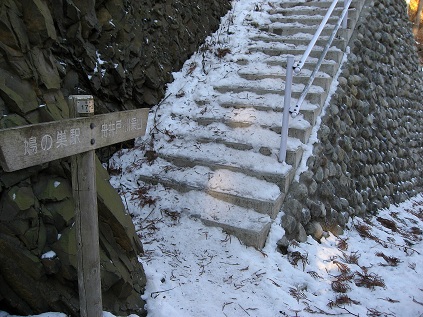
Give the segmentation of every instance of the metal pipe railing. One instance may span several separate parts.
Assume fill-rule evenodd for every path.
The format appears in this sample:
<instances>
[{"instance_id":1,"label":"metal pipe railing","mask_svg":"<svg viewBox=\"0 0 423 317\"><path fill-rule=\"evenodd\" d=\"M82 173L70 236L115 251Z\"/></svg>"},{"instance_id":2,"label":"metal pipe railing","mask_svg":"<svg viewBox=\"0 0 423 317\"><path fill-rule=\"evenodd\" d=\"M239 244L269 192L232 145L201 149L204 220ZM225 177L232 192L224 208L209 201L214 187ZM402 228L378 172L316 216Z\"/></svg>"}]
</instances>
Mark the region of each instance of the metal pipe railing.
<instances>
[{"instance_id":1,"label":"metal pipe railing","mask_svg":"<svg viewBox=\"0 0 423 317\"><path fill-rule=\"evenodd\" d=\"M287 56L286 80L285 86L284 107L282 122L281 139L280 149L279 154L279 162L286 162L287 139L288 135L289 115L289 111L291 102L291 92L293 76L294 62L294 56L292 55Z\"/></svg>"},{"instance_id":2,"label":"metal pipe railing","mask_svg":"<svg viewBox=\"0 0 423 317\"><path fill-rule=\"evenodd\" d=\"M321 33L326 25L336 6L338 2L338 0L334 0L328 10L310 42L305 51L301 59L297 65L295 67L300 69L301 70L304 65L306 60L311 52Z\"/></svg>"},{"instance_id":3,"label":"metal pipe railing","mask_svg":"<svg viewBox=\"0 0 423 317\"><path fill-rule=\"evenodd\" d=\"M311 75L307 84L304 88L295 106L289 110L292 117L294 117L298 115L301 106L306 97L308 92L311 87L315 77L316 76L325 57L335 37L337 32L342 24L344 23L344 18L348 11L349 6L353 0L347 0L347 5L342 12L340 17L335 25L334 29L324 48L320 57Z\"/></svg>"},{"instance_id":4,"label":"metal pipe railing","mask_svg":"<svg viewBox=\"0 0 423 317\"><path fill-rule=\"evenodd\" d=\"M279 156L279 162L286 162L286 154L289 119L289 113L293 118L299 113L301 104L304 100L325 57L341 24L343 28L347 28L348 10L351 4L352 0L344 0L344 8L327 43L324 48L315 68L312 73L309 80L296 104L293 108L290 107L291 101L292 82L294 73L298 74L301 70L310 54L331 15L333 12L338 0L334 0L328 10L302 57L298 63L294 63L294 56L287 56L286 82L285 86L284 107L282 124L281 141Z\"/></svg>"}]
</instances>

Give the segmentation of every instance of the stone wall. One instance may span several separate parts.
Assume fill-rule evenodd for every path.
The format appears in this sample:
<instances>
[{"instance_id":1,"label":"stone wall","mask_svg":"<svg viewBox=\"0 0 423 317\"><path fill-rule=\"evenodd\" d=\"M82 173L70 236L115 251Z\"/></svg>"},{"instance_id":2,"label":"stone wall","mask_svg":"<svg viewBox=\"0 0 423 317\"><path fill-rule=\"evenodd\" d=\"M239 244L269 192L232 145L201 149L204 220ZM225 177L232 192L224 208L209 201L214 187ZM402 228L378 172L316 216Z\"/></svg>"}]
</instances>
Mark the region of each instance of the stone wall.
<instances>
[{"instance_id":1,"label":"stone wall","mask_svg":"<svg viewBox=\"0 0 423 317\"><path fill-rule=\"evenodd\" d=\"M325 232L341 233L345 225L351 217L374 214L380 209L401 202L423 190L423 75L416 51L409 21L407 15L405 2L398 0L368 1L349 44L351 51L340 75L338 88L332 97L323 117L318 135L319 142L314 145L313 154L307 161L308 170L300 175L299 180L293 183L283 206L285 213L281 221L286 233L279 245L283 251L290 239L305 241L307 233L319 240Z\"/></svg>"},{"instance_id":2,"label":"stone wall","mask_svg":"<svg viewBox=\"0 0 423 317\"><path fill-rule=\"evenodd\" d=\"M166 84L172 80L171 72L178 70L186 59L198 48L208 34L217 29L221 18L230 7L230 0L5 0L0 2L0 129L29 124L69 118L69 112L66 100L69 94L91 94L95 97L96 114L152 106L162 99ZM61 311L73 316L79 316L78 309L76 251L74 227L74 204L72 198L69 161L63 160L11 173L0 170L0 310L23 315L52 311ZM97 173L103 301L104 309L119 315L133 313L144 314L144 304L141 297L146 281L142 266L138 261L142 248L129 215L127 215L119 196L109 184L107 173L97 161Z\"/></svg>"}]
</instances>

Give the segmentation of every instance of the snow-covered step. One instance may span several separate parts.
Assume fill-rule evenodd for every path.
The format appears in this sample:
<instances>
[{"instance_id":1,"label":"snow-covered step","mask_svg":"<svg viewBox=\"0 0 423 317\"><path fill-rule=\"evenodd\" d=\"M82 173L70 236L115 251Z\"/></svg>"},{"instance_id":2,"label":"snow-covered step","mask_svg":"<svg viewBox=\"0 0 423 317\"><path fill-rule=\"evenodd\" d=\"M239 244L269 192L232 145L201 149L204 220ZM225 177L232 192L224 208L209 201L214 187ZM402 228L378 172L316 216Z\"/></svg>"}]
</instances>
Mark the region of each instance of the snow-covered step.
<instances>
[{"instance_id":1,"label":"snow-covered step","mask_svg":"<svg viewBox=\"0 0 423 317\"><path fill-rule=\"evenodd\" d=\"M169 212L173 212L186 215L191 218L200 220L204 225L221 228L228 234L238 238L244 245L262 249L264 246L271 226L272 220L269 215L259 213L251 209L244 208L213 197L205 192L192 190L183 194L183 199L178 199L178 193L172 189L169 189L160 195L160 198L167 199L171 204L165 209Z\"/></svg>"},{"instance_id":2,"label":"snow-covered step","mask_svg":"<svg viewBox=\"0 0 423 317\"><path fill-rule=\"evenodd\" d=\"M162 129L168 129L176 136L169 141L160 140L155 143L158 158L150 165L141 167L139 182L160 183L173 192L177 190L190 199L176 200L172 208L188 211L191 216L201 219L205 224L220 227L239 238L243 243L259 248L263 248L272 220L279 210L302 157L303 150L328 94L333 77L338 69L351 34L351 30L339 30L300 110L300 115L289 120L287 162L282 164L277 160L282 124L287 55L294 55L297 62L301 58L331 2L327 0L317 1L285 1L269 4L274 8L258 14L263 18L254 22L255 13L244 19L250 31L250 41L221 66L221 79L214 81L212 89L202 89L212 87L207 80L198 82L199 89L195 89L189 94L192 98L179 107L171 106L171 112L166 113L171 118ZM294 76L291 104L295 104L308 81L337 21L336 17L331 17L328 24L304 65L301 74ZM353 29L364 0L354 0L353 8L349 10L348 27ZM339 16L344 2L340 0L334 14Z\"/></svg>"},{"instance_id":3,"label":"snow-covered step","mask_svg":"<svg viewBox=\"0 0 423 317\"><path fill-rule=\"evenodd\" d=\"M211 196L206 193L192 191L185 194L187 204L183 210L189 210L191 216L200 219L205 225L219 227L229 234L235 236L243 243L248 246L252 246L258 249L263 248L269 232L272 220L269 216L258 213L251 209L244 208L222 201Z\"/></svg>"},{"instance_id":4,"label":"snow-covered step","mask_svg":"<svg viewBox=\"0 0 423 317\"><path fill-rule=\"evenodd\" d=\"M294 175L294 170L292 166L285 163L279 163L276 157L263 155L263 154L238 150L220 144L210 143L205 143L175 139L168 146L164 147L158 151L158 155L164 159L173 163L174 165L183 167L204 166L214 170L219 169L227 169L232 171L241 173L277 184L282 192L286 193L290 183Z\"/></svg>"},{"instance_id":5,"label":"snow-covered step","mask_svg":"<svg viewBox=\"0 0 423 317\"><path fill-rule=\"evenodd\" d=\"M261 111L270 111L283 112L283 97L277 96L261 96L264 97L269 97L267 98L253 98L249 99L235 96L221 95L215 96L212 100L205 98L200 99L196 99L196 103L200 106L207 107L208 104L213 103L218 103L220 107L226 108L241 109L247 109L252 108ZM314 125L315 121L320 113L321 107L320 105L311 103L307 101L305 101L302 106L300 112L303 116L304 119L308 121L312 125ZM292 98L292 102L293 104L297 101Z\"/></svg>"},{"instance_id":6,"label":"snow-covered step","mask_svg":"<svg viewBox=\"0 0 423 317\"><path fill-rule=\"evenodd\" d=\"M300 139L289 136L288 141L289 145L287 146L286 159L286 163L293 166L296 169L300 164L303 152L302 143ZM243 150L245 151L249 149L249 145L239 143L239 142L233 143L225 139L216 137L209 137L207 138L202 138L198 139L199 142L206 143L212 142L220 144L223 144L228 147L231 148ZM261 146L258 152L264 155L269 156L277 156L279 152L279 148L272 148L266 145ZM290 135L294 135L294 131L291 131ZM280 134L278 139L280 140ZM309 136L303 136L308 138Z\"/></svg>"},{"instance_id":7,"label":"snow-covered step","mask_svg":"<svg viewBox=\"0 0 423 317\"><path fill-rule=\"evenodd\" d=\"M243 174L224 169L212 170L210 168L202 166L195 166L191 168L178 167L162 159L158 158L154 164L143 167L139 177L140 181L156 184L160 183L166 187L172 188L180 192L187 192L193 190L202 191L213 197L244 208L253 209L260 213L269 215L273 220L279 211L285 195L277 185Z\"/></svg>"},{"instance_id":8,"label":"snow-covered step","mask_svg":"<svg viewBox=\"0 0 423 317\"><path fill-rule=\"evenodd\" d=\"M286 68L279 67L275 67L267 71L262 69L252 70L254 69L241 69L238 73L239 76L245 79L252 80L258 80L270 78L271 79L279 79L286 80ZM322 72L318 72L313 82L314 85L319 86L326 90L330 88L332 80L331 76ZM307 84L310 78L311 71L307 70L302 70L301 74L293 76L293 83Z\"/></svg>"},{"instance_id":9,"label":"snow-covered step","mask_svg":"<svg viewBox=\"0 0 423 317\"><path fill-rule=\"evenodd\" d=\"M269 156L278 156L280 145L280 122L283 116L280 112L275 115L271 109L265 112L257 110L253 108L241 108L221 107L217 106L215 101L204 99L198 102L198 111L191 111L190 124L188 128L187 123L187 119L185 113L178 113L175 108L172 123L168 127L169 130L174 131L181 126L186 126L186 128L178 133L178 137L187 140L196 140L201 143L206 143L211 142L224 145L230 148L240 150L257 152ZM310 134L311 124L302 121L302 116L299 116L290 122L289 141L287 148L287 157L286 162L295 168L300 164L303 143ZM207 108L218 109L211 114L201 110ZM240 121L240 118L247 118L248 116L250 119Z\"/></svg>"},{"instance_id":10,"label":"snow-covered step","mask_svg":"<svg viewBox=\"0 0 423 317\"><path fill-rule=\"evenodd\" d=\"M300 6L302 7L306 6L310 6L314 7L323 8L327 9L328 8L332 5L333 1L309 1L307 2L282 2L278 5L283 8L296 8ZM362 6L363 1L359 0L353 0L351 4L350 8L357 8L357 6ZM337 4L336 5L337 8L345 6L344 5L344 1L340 0L339 0Z\"/></svg>"},{"instance_id":11,"label":"snow-covered step","mask_svg":"<svg viewBox=\"0 0 423 317\"><path fill-rule=\"evenodd\" d=\"M273 131L280 134L283 115L281 111L276 112L271 110L267 111L263 111L252 108L225 108L227 110L223 111L204 112L201 116L192 117L198 124L206 126L213 124L212 128L216 135L229 135L231 131L241 134L245 136L250 135L253 140L254 137L254 129L261 130L271 130L266 134L269 134ZM288 136L299 139L301 142L306 143L310 135L312 127L309 121L306 120L301 116L289 120ZM202 103L204 107L208 107L208 104L213 107L214 102L210 100L204 99ZM222 123L233 130L229 131L224 128L222 132L217 126L218 123ZM269 135L269 138L263 138L269 140L278 140L280 137L271 136ZM278 95L277 98L281 99Z\"/></svg>"},{"instance_id":12,"label":"snow-covered step","mask_svg":"<svg viewBox=\"0 0 423 317\"><path fill-rule=\"evenodd\" d=\"M304 51L311 39L309 37L305 38L296 37L292 36L282 36L271 33L261 33L260 35L251 37L251 41L260 41L270 43L282 43L293 48L304 47ZM335 38L332 43L332 46L337 48L341 50L345 50L347 43L346 39L340 38ZM316 42L316 46L321 47L325 47L327 42L327 38L319 38Z\"/></svg>"},{"instance_id":13,"label":"snow-covered step","mask_svg":"<svg viewBox=\"0 0 423 317\"><path fill-rule=\"evenodd\" d=\"M270 94L284 95L285 86L284 84L271 86L249 83L241 84L237 83L231 84L226 84L222 83L213 87L215 90L221 93L234 93L251 92L259 95ZM320 87L312 85L307 95L306 99L313 103L318 103L316 104L322 105L326 98L329 91L326 91ZM300 84L295 84L297 85L293 85L291 95L292 98L298 99L303 91L304 85Z\"/></svg>"},{"instance_id":14,"label":"snow-covered step","mask_svg":"<svg viewBox=\"0 0 423 317\"><path fill-rule=\"evenodd\" d=\"M323 8L312 5L318 2L309 2L309 5L300 5L290 8L276 8L269 11L269 14L282 14L286 16L294 16L298 15L309 16L314 16L316 15L325 16L326 12L327 12L327 8ZM348 19L352 19L354 21L358 20L359 12L356 8L351 7L348 11ZM341 15L343 8L338 6L333 11L332 15L338 17Z\"/></svg>"},{"instance_id":15,"label":"snow-covered step","mask_svg":"<svg viewBox=\"0 0 423 317\"><path fill-rule=\"evenodd\" d=\"M277 35L286 36L296 36L296 34L307 34L314 35L317 29L317 25L307 26L292 26L282 23L275 22L264 26L260 26L259 29L263 31L272 33ZM335 25L327 24L321 33L321 36L331 36L333 32ZM345 29L339 28L336 36L343 38L350 38L350 29Z\"/></svg>"},{"instance_id":16,"label":"snow-covered step","mask_svg":"<svg viewBox=\"0 0 423 317\"><path fill-rule=\"evenodd\" d=\"M245 116L239 109L237 110L242 114L234 118L230 115L219 118L213 115L211 116L205 116L201 118L197 118L198 123L205 126L212 124L219 123L223 124L227 126L245 130L251 127L258 126L262 128L267 129L278 134L282 133L281 132L282 113L266 113L268 118L272 118L266 122L262 119L259 125L255 116L248 115L250 117ZM291 118L289 122L288 136L299 140L303 143L306 143L311 133L312 128L309 122L304 119L300 116L300 117ZM232 142L228 144L232 148L236 148L237 144ZM251 111L242 111L246 113L251 113ZM238 149L245 149L245 147L241 147ZM273 139L279 140L279 137ZM238 143L238 145L243 145Z\"/></svg>"},{"instance_id":17,"label":"snow-covered step","mask_svg":"<svg viewBox=\"0 0 423 317\"><path fill-rule=\"evenodd\" d=\"M335 61L326 61L324 60L321 65L320 67L320 71L327 74L332 77L336 74L339 64L334 62ZM269 65L270 66L280 66L286 69L286 57L273 57L265 60L265 63ZM305 70L313 71L315 69L316 65L316 61L306 61L302 69ZM299 62L299 59L295 60Z\"/></svg>"},{"instance_id":18,"label":"snow-covered step","mask_svg":"<svg viewBox=\"0 0 423 317\"><path fill-rule=\"evenodd\" d=\"M249 52L262 52L267 55L272 56L290 55L294 55L298 60L303 56L305 49L290 48L283 45L280 46L276 45L261 45L258 43L254 43L249 46ZM342 50L335 49L329 49L325 57L325 60L332 60L338 63L342 60L343 54ZM309 58L314 58L318 59L322 55L323 49L319 48L320 47L316 47L309 53ZM306 42L309 42L308 38Z\"/></svg>"},{"instance_id":19,"label":"snow-covered step","mask_svg":"<svg viewBox=\"0 0 423 317\"><path fill-rule=\"evenodd\" d=\"M251 151L260 153L267 156L278 156L280 145L280 126L273 127L273 129L265 128L255 125L251 125L247 127L239 128L231 128L230 125L235 123L225 124L224 120L215 121L217 120L211 117L197 120L203 124L196 133L196 140L201 143L211 143L222 144L229 148L245 151ZM297 121L302 117L300 116L290 125L286 159L287 164L291 165L297 169L301 160L301 156L303 152L303 143L310 137L311 125L301 124ZM183 134L179 134L180 137L188 139L192 133L188 131Z\"/></svg>"},{"instance_id":20,"label":"snow-covered step","mask_svg":"<svg viewBox=\"0 0 423 317\"><path fill-rule=\"evenodd\" d=\"M287 16L280 14L274 14L269 17L270 21L274 23L277 22L287 24L287 27L292 26L299 26L297 27L306 26L314 26L316 30L317 27L321 22L325 16L318 16L320 15L313 16L295 15L291 16ZM329 24L333 25L337 23L339 17L331 17L328 21ZM348 19L347 23L347 27L350 28L354 21Z\"/></svg>"}]
</instances>

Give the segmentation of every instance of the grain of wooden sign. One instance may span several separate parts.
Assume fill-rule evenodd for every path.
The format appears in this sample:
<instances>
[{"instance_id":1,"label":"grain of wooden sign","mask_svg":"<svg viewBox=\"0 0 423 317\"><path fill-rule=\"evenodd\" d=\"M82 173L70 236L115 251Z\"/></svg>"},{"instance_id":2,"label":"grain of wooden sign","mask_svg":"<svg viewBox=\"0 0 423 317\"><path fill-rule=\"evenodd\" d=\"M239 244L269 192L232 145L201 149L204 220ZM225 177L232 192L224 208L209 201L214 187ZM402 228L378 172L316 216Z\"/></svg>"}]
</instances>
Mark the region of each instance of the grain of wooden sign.
<instances>
[{"instance_id":1,"label":"grain of wooden sign","mask_svg":"<svg viewBox=\"0 0 423 317\"><path fill-rule=\"evenodd\" d=\"M5 171L9 172L17 170L96 149L142 136L145 132L146 122L148 114L148 109L139 109L112 113L88 117L84 117L24 126L2 130L0 130L0 136L1 152L0 161L2 166Z\"/></svg>"},{"instance_id":2,"label":"grain of wooden sign","mask_svg":"<svg viewBox=\"0 0 423 317\"><path fill-rule=\"evenodd\" d=\"M5 172L10 172L62 158L71 156L72 162L72 187L75 204L75 218L78 270L78 286L81 317L99 317L103 316L102 305L100 267L96 180L95 169L95 149L136 138L145 134L149 109L130 110L94 116L94 98L88 94L78 96L70 96L69 101L70 113L75 117L82 114L88 117L83 117L0 130L0 162Z\"/></svg>"}]
</instances>

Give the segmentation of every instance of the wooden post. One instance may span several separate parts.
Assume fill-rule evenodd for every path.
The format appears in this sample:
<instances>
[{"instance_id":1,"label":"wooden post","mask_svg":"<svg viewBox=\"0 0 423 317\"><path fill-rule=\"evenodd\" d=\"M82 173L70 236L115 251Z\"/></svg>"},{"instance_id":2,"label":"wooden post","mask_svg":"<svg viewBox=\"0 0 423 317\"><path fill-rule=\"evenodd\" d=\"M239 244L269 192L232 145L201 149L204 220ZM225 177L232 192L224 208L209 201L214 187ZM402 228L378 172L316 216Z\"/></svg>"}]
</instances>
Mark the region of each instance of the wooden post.
<instances>
[{"instance_id":1,"label":"wooden post","mask_svg":"<svg viewBox=\"0 0 423 317\"><path fill-rule=\"evenodd\" d=\"M83 114L86 118L75 118L11 128L0 130L0 164L5 172L11 172L70 156L72 157L72 184L75 203L75 217L78 266L78 283L80 303L80 317L102 317L102 307L98 225L95 154L95 149L136 138L145 134L148 117L149 109L138 109L93 116L94 110L94 102L91 95L70 96L69 102L70 112L73 118Z\"/></svg>"},{"instance_id":2,"label":"wooden post","mask_svg":"<svg viewBox=\"0 0 423 317\"><path fill-rule=\"evenodd\" d=\"M97 206L95 151L91 150L72 156L72 182L73 194L75 202L75 216L78 271L78 282L80 309L80 316L85 317L101 317L103 312L102 305L100 265L98 217ZM92 96L70 96L69 101L70 111L75 117L82 113L92 116L94 110ZM96 142L93 138L91 143Z\"/></svg>"}]
</instances>

